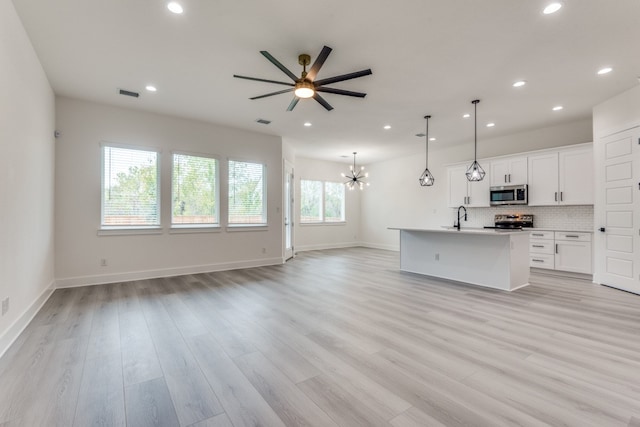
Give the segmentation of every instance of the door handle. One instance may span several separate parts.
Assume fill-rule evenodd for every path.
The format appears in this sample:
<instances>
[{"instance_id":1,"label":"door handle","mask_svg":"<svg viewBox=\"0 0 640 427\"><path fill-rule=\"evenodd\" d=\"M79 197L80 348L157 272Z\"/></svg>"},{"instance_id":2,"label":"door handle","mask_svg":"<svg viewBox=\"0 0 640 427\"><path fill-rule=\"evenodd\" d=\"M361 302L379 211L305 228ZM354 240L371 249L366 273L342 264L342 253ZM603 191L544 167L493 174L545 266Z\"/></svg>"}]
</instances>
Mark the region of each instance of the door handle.
<instances>
[{"instance_id":1,"label":"door handle","mask_svg":"<svg viewBox=\"0 0 640 427\"><path fill-rule=\"evenodd\" d=\"M605 232L605 227L600 227L599 230L601 232Z\"/></svg>"}]
</instances>

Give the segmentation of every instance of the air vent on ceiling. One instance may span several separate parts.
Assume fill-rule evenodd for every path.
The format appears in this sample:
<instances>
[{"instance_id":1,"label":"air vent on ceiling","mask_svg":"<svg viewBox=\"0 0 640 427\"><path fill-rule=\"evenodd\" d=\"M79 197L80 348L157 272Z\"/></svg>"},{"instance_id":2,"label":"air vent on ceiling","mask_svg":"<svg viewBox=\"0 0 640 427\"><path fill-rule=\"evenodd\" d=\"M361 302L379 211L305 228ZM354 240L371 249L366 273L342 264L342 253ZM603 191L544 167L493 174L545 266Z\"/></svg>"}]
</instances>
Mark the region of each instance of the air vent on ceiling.
<instances>
[{"instance_id":1,"label":"air vent on ceiling","mask_svg":"<svg viewBox=\"0 0 640 427\"><path fill-rule=\"evenodd\" d=\"M419 133L414 136L419 137L421 138L427 136L423 133Z\"/></svg>"},{"instance_id":2,"label":"air vent on ceiling","mask_svg":"<svg viewBox=\"0 0 640 427\"><path fill-rule=\"evenodd\" d=\"M120 96L121 95L129 96L137 98L139 97L139 93L122 89L120 89L119 92Z\"/></svg>"},{"instance_id":3,"label":"air vent on ceiling","mask_svg":"<svg viewBox=\"0 0 640 427\"><path fill-rule=\"evenodd\" d=\"M256 122L262 124L267 125L271 123L271 121L263 119L257 119Z\"/></svg>"}]
</instances>

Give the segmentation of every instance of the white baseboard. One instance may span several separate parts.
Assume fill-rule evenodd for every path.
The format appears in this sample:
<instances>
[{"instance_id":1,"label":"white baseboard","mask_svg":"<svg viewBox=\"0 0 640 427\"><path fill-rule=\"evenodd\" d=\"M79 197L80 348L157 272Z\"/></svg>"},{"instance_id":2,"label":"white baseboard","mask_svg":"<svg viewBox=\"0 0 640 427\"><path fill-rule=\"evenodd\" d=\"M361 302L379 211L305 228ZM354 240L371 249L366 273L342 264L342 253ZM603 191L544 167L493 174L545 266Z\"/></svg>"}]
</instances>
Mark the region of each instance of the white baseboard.
<instances>
[{"instance_id":1,"label":"white baseboard","mask_svg":"<svg viewBox=\"0 0 640 427\"><path fill-rule=\"evenodd\" d=\"M84 276L56 279L56 288L65 288L123 282L181 275L190 274L206 273L218 271L258 267L272 265L278 265L283 263L283 257L269 258L202 265L150 270L119 273L99 275Z\"/></svg>"},{"instance_id":2,"label":"white baseboard","mask_svg":"<svg viewBox=\"0 0 640 427\"><path fill-rule=\"evenodd\" d=\"M301 252L317 250L334 249L354 247L362 246L359 242L346 242L344 243L321 244L311 245L301 245L294 248L295 252Z\"/></svg>"},{"instance_id":3,"label":"white baseboard","mask_svg":"<svg viewBox=\"0 0 640 427\"><path fill-rule=\"evenodd\" d=\"M55 290L55 282L52 281L31 304L13 323L0 338L0 356L1 358L4 354L32 320Z\"/></svg>"},{"instance_id":4,"label":"white baseboard","mask_svg":"<svg viewBox=\"0 0 640 427\"><path fill-rule=\"evenodd\" d=\"M400 248L399 249L399 245L391 245L374 243L366 242L361 242L359 246L376 249L379 249L392 251L399 252Z\"/></svg>"}]
</instances>

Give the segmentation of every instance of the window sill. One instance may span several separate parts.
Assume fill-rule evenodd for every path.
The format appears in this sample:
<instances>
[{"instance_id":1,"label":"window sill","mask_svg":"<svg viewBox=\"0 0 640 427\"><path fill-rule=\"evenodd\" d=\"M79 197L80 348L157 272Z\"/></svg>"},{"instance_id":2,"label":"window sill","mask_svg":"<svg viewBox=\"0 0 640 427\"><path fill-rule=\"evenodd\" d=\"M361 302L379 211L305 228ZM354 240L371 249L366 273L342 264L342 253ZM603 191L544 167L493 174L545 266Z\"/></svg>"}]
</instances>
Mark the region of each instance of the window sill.
<instances>
[{"instance_id":1,"label":"window sill","mask_svg":"<svg viewBox=\"0 0 640 427\"><path fill-rule=\"evenodd\" d=\"M307 222L298 224L302 227L317 226L343 226L347 224L347 222L345 221L337 221L333 222Z\"/></svg>"},{"instance_id":2,"label":"window sill","mask_svg":"<svg viewBox=\"0 0 640 427\"><path fill-rule=\"evenodd\" d=\"M169 234L176 234L209 233L218 233L222 231L219 225L212 225L180 224L173 224L169 230Z\"/></svg>"},{"instance_id":3,"label":"window sill","mask_svg":"<svg viewBox=\"0 0 640 427\"><path fill-rule=\"evenodd\" d=\"M97 233L98 236L109 236L132 235L158 235L163 233L162 227L158 226L150 226L148 227L104 227L98 230Z\"/></svg>"},{"instance_id":4,"label":"window sill","mask_svg":"<svg viewBox=\"0 0 640 427\"><path fill-rule=\"evenodd\" d=\"M229 232L264 231L268 231L268 225L264 224L234 224L226 226L226 231Z\"/></svg>"}]
</instances>

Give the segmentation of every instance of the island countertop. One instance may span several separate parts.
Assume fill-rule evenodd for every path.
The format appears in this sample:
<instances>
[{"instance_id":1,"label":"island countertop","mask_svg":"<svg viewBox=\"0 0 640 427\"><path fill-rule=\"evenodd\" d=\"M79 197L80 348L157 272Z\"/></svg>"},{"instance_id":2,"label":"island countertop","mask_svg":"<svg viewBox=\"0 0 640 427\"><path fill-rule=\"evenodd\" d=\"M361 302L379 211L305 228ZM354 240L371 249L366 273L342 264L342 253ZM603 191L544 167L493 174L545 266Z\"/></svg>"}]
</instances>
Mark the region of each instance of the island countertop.
<instances>
[{"instance_id":1,"label":"island countertop","mask_svg":"<svg viewBox=\"0 0 640 427\"><path fill-rule=\"evenodd\" d=\"M398 230L400 234L400 270L481 286L510 291L528 285L529 275L529 232L518 230L502 230L478 228L461 228L445 227L435 228L387 227L391 230Z\"/></svg>"}]
</instances>

